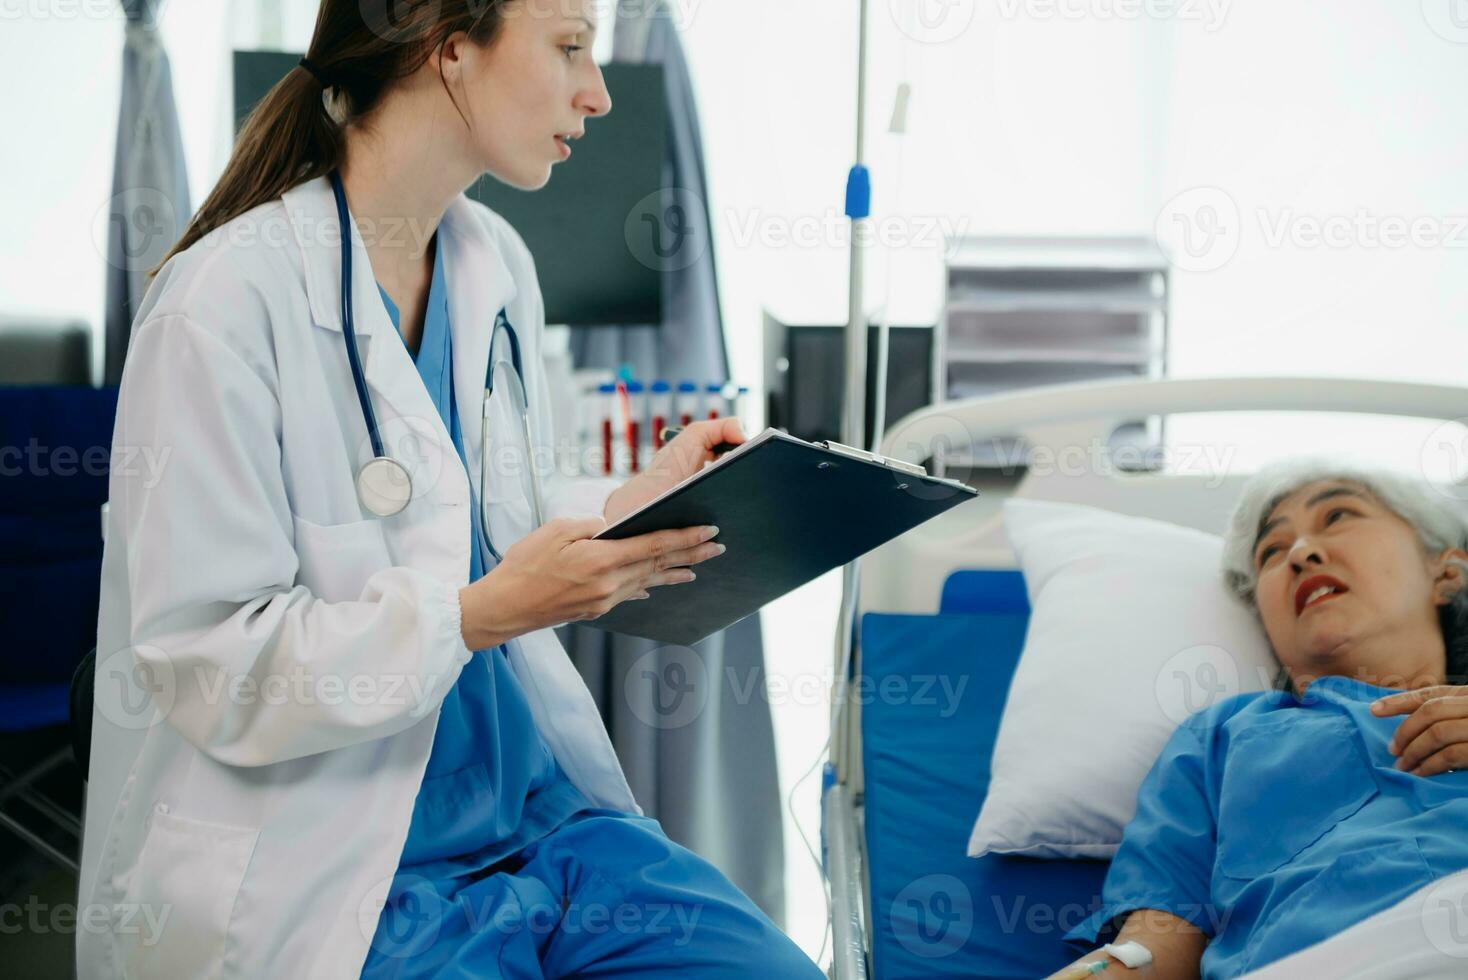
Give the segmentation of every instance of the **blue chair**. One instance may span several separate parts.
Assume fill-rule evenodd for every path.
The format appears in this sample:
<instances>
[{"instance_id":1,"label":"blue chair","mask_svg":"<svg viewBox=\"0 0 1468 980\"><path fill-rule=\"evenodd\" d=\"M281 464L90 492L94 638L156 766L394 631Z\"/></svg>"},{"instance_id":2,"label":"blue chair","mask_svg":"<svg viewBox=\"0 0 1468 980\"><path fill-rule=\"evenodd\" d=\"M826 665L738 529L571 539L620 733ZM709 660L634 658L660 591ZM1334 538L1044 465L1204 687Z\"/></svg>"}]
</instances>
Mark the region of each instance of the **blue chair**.
<instances>
[{"instance_id":1,"label":"blue chair","mask_svg":"<svg viewBox=\"0 0 1468 980\"><path fill-rule=\"evenodd\" d=\"M95 645L102 554L101 509L107 498L117 389L72 385L0 386L0 636L0 733L24 733L68 724L72 681L80 662ZM44 830L21 821L11 809L19 801L79 840L80 820L37 790L37 782L70 759L74 749L69 745L14 772L0 768L0 826L18 835L43 854L75 872L78 863L44 837Z\"/></svg>"}]
</instances>

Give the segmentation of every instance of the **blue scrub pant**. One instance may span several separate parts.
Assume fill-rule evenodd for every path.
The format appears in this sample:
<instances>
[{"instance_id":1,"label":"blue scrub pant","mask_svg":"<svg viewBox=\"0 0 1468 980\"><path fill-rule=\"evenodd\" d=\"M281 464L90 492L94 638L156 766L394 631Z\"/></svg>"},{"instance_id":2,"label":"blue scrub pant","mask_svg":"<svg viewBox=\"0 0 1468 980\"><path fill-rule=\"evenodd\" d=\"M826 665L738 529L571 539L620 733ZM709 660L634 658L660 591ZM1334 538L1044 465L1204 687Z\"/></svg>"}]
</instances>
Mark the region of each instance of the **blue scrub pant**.
<instances>
[{"instance_id":1,"label":"blue scrub pant","mask_svg":"<svg viewBox=\"0 0 1468 980\"><path fill-rule=\"evenodd\" d=\"M710 864L667 838L655 821L606 810L581 811L550 834L481 873L440 880L400 872L384 907L362 977L374 980L440 977L526 979L569 977L722 978L802 978L819 980L825 975L757 907Z\"/></svg>"}]
</instances>

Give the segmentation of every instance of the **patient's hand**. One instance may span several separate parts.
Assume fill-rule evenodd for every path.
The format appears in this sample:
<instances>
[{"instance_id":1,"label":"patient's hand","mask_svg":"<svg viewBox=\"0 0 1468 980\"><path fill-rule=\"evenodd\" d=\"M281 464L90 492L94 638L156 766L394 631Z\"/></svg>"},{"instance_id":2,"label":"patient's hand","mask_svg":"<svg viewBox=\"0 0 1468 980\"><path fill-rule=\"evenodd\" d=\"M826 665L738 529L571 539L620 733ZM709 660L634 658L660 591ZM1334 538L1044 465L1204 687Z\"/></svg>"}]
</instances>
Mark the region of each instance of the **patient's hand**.
<instances>
[{"instance_id":1,"label":"patient's hand","mask_svg":"<svg viewBox=\"0 0 1468 980\"><path fill-rule=\"evenodd\" d=\"M1377 716L1409 715L1399 727L1388 748L1398 757L1397 768L1423 777L1459 769L1468 769L1468 687L1443 685L1418 689L1384 697L1371 706Z\"/></svg>"}]
</instances>

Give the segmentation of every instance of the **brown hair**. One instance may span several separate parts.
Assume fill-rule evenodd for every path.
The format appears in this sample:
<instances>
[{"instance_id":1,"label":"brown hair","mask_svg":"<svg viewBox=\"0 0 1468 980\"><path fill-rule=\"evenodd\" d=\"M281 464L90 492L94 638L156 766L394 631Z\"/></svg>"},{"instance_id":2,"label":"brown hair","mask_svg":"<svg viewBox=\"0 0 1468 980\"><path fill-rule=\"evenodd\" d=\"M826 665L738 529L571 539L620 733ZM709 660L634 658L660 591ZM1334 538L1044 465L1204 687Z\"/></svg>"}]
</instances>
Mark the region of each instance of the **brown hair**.
<instances>
[{"instance_id":1,"label":"brown hair","mask_svg":"<svg viewBox=\"0 0 1468 980\"><path fill-rule=\"evenodd\" d=\"M254 208L277 198L296 185L331 172L342 164L345 152L344 124L370 115L392 82L416 72L453 33L464 31L473 43L487 45L496 39L507 0L437 0L431 3L401 4L396 0L322 0L306 58L331 84L337 117L326 107L322 82L303 66L296 65L265 96L246 118L223 174L178 241L149 275L154 277L166 262L213 230Z\"/></svg>"}]
</instances>

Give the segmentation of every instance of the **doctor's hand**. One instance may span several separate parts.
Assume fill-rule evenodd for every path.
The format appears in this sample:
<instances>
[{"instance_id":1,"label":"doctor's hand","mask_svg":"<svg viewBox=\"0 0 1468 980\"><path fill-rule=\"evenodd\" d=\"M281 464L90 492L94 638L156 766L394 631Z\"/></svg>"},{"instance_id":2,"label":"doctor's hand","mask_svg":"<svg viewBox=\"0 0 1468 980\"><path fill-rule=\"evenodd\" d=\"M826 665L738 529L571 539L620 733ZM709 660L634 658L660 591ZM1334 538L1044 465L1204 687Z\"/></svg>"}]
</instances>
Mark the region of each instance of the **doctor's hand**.
<instances>
[{"instance_id":1,"label":"doctor's hand","mask_svg":"<svg viewBox=\"0 0 1468 980\"><path fill-rule=\"evenodd\" d=\"M1413 690L1387 696L1373 703L1372 710L1378 716L1408 715L1396 731L1389 746L1391 752L1398 757L1397 768L1423 777L1468 768L1468 686L1441 685Z\"/></svg>"},{"instance_id":2,"label":"doctor's hand","mask_svg":"<svg viewBox=\"0 0 1468 980\"><path fill-rule=\"evenodd\" d=\"M627 598L645 598L649 588L690 582L696 577L688 567L722 554L724 546L710 542L719 529L701 526L655 532L621 540L592 540L607 525L602 519L562 519L549 522L510 547L501 563L482 578L461 590L462 634L470 650L487 649L534 630L601 616Z\"/></svg>"},{"instance_id":3,"label":"doctor's hand","mask_svg":"<svg viewBox=\"0 0 1468 980\"><path fill-rule=\"evenodd\" d=\"M714 448L722 443L737 445L746 441L746 437L737 418L727 418L692 423L655 455L642 473L629 480L610 495L603 512L609 524L636 510L699 471L709 462L715 459Z\"/></svg>"}]
</instances>

